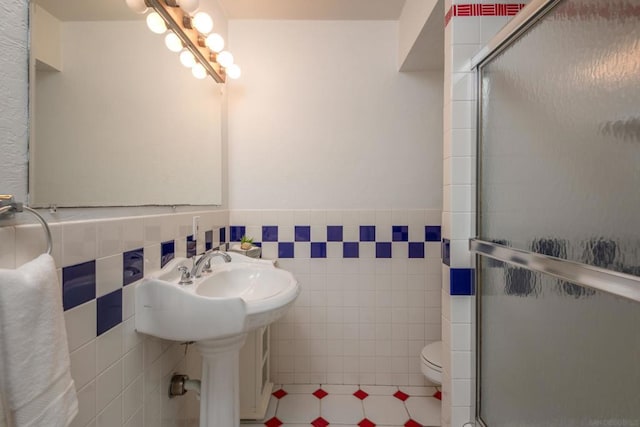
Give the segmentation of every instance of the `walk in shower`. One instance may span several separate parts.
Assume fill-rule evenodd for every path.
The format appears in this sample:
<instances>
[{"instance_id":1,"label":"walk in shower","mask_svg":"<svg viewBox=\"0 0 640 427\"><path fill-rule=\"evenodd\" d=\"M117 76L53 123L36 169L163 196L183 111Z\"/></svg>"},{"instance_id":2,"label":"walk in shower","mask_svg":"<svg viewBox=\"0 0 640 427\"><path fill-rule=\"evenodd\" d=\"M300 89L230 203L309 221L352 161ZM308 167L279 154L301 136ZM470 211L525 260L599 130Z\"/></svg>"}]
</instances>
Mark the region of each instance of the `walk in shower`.
<instances>
[{"instance_id":1,"label":"walk in shower","mask_svg":"<svg viewBox=\"0 0 640 427\"><path fill-rule=\"evenodd\" d=\"M477 421L485 426L611 426L640 427L640 0L534 0L510 23L478 58L478 238L471 241L471 250L477 254L478 300Z\"/></svg>"}]
</instances>

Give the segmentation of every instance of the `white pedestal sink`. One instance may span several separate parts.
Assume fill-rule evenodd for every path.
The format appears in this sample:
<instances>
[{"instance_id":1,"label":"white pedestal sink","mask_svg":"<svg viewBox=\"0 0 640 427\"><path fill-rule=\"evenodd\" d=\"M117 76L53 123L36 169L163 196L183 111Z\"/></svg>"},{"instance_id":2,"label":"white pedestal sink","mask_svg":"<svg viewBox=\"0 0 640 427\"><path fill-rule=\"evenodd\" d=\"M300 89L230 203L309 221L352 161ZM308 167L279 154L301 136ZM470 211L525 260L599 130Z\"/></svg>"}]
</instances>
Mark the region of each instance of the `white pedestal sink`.
<instances>
[{"instance_id":1,"label":"white pedestal sink","mask_svg":"<svg viewBox=\"0 0 640 427\"><path fill-rule=\"evenodd\" d=\"M136 289L135 323L137 331L168 340L183 341L194 341L203 358L202 376L201 380L200 427L239 427L239 353L248 332L273 322L283 315L294 302L300 291L299 284L291 273L275 267L272 262L252 259L238 254L230 253L233 262L212 265L212 273L196 279L190 285L179 285L180 273L177 268L182 265L190 266L192 261L185 259L174 259L158 274L145 279Z\"/></svg>"}]
</instances>

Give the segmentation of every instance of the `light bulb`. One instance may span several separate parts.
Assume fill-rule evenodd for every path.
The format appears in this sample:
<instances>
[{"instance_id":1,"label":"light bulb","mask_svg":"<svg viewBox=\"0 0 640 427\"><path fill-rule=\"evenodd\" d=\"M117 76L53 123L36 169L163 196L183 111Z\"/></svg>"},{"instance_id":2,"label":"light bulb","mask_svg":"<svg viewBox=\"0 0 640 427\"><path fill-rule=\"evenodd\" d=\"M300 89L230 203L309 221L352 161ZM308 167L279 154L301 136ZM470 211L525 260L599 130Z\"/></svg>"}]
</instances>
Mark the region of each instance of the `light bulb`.
<instances>
[{"instance_id":1,"label":"light bulb","mask_svg":"<svg viewBox=\"0 0 640 427\"><path fill-rule=\"evenodd\" d=\"M225 68L225 72L228 77L232 79L237 79L241 76L241 71L240 67L236 64L231 64L230 66Z\"/></svg>"},{"instance_id":2,"label":"light bulb","mask_svg":"<svg viewBox=\"0 0 640 427\"><path fill-rule=\"evenodd\" d=\"M180 54L180 61L182 65L188 68L190 68L194 66L195 62L195 58L193 54L188 50L184 49Z\"/></svg>"},{"instance_id":3,"label":"light bulb","mask_svg":"<svg viewBox=\"0 0 640 427\"><path fill-rule=\"evenodd\" d=\"M168 49L173 52L179 52L182 50L183 46L182 42L178 36L174 33L173 32L169 32L165 37L165 44Z\"/></svg>"},{"instance_id":4,"label":"light bulb","mask_svg":"<svg viewBox=\"0 0 640 427\"><path fill-rule=\"evenodd\" d=\"M203 65L199 63L197 63L191 68L193 76L197 78L198 79L202 79L206 78L207 74L207 72Z\"/></svg>"},{"instance_id":5,"label":"light bulb","mask_svg":"<svg viewBox=\"0 0 640 427\"><path fill-rule=\"evenodd\" d=\"M178 3L181 9L189 14L194 14L197 10L199 6L199 0L179 0L179 2Z\"/></svg>"},{"instance_id":6,"label":"light bulb","mask_svg":"<svg viewBox=\"0 0 640 427\"><path fill-rule=\"evenodd\" d=\"M212 51L216 53L221 52L224 48L225 43L223 38L220 34L212 33L205 39L205 43L208 48Z\"/></svg>"},{"instance_id":7,"label":"light bulb","mask_svg":"<svg viewBox=\"0 0 640 427\"><path fill-rule=\"evenodd\" d=\"M139 14L143 14L147 12L148 8L146 5L144 0L125 0L128 7L135 12Z\"/></svg>"},{"instance_id":8,"label":"light bulb","mask_svg":"<svg viewBox=\"0 0 640 427\"><path fill-rule=\"evenodd\" d=\"M166 24L162 17L156 12L152 12L147 16L146 21L148 26L151 31L157 34L163 34L167 29Z\"/></svg>"},{"instance_id":9,"label":"light bulb","mask_svg":"<svg viewBox=\"0 0 640 427\"><path fill-rule=\"evenodd\" d=\"M211 17L207 13L203 12L197 12L192 19L192 24L195 29L202 34L209 34L212 30L214 25Z\"/></svg>"},{"instance_id":10,"label":"light bulb","mask_svg":"<svg viewBox=\"0 0 640 427\"><path fill-rule=\"evenodd\" d=\"M230 52L226 51L223 51L219 53L218 52L216 60L222 67L227 68L231 65L233 64L233 56Z\"/></svg>"}]
</instances>

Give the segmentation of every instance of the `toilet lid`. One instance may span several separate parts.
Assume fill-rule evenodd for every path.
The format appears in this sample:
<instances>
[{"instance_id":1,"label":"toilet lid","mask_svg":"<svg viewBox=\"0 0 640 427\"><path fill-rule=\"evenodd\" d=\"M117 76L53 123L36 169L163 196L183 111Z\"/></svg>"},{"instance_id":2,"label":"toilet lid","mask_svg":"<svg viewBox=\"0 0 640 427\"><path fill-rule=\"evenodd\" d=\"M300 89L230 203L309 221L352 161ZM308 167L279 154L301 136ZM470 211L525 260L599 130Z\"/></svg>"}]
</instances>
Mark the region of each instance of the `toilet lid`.
<instances>
[{"instance_id":1,"label":"toilet lid","mask_svg":"<svg viewBox=\"0 0 640 427\"><path fill-rule=\"evenodd\" d=\"M429 362L431 364L441 368L442 366L442 342L438 341L430 344L424 347L422 351L422 358Z\"/></svg>"}]
</instances>

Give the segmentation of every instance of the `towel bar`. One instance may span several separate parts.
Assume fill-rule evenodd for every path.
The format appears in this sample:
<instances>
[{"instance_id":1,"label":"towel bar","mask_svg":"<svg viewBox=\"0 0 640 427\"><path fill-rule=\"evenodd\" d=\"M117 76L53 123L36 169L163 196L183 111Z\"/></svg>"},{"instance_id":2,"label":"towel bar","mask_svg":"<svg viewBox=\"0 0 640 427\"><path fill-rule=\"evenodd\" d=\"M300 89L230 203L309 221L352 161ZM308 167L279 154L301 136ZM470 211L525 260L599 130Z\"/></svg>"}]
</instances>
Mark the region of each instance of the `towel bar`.
<instances>
[{"instance_id":1,"label":"towel bar","mask_svg":"<svg viewBox=\"0 0 640 427\"><path fill-rule=\"evenodd\" d=\"M26 211L34 215L38 221L42 224L44 230L47 238L47 253L51 255L52 251L52 237L50 229L46 221L37 211L22 204L14 201L13 196L9 195L0 195L0 219L4 216L9 216L16 212L21 212Z\"/></svg>"}]
</instances>

